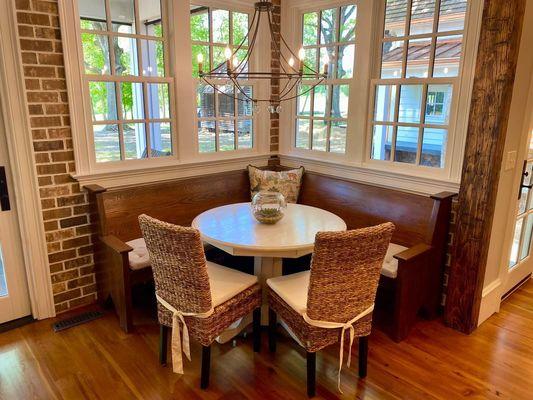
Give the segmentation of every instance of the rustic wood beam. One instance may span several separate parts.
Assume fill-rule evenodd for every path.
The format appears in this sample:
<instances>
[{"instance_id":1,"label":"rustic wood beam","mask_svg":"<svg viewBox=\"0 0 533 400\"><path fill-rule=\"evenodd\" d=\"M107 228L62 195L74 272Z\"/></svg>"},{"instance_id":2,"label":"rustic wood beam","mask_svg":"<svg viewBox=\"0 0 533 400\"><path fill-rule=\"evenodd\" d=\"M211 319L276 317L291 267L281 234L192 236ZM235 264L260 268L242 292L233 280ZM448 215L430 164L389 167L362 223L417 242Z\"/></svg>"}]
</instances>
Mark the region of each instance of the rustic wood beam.
<instances>
[{"instance_id":1,"label":"rustic wood beam","mask_svg":"<svg viewBox=\"0 0 533 400\"><path fill-rule=\"evenodd\" d=\"M457 219L445 311L445 323L451 327L465 333L471 333L477 326L497 192L517 62L525 5L525 0L485 0L475 74L460 191L458 201Z\"/></svg>"}]
</instances>

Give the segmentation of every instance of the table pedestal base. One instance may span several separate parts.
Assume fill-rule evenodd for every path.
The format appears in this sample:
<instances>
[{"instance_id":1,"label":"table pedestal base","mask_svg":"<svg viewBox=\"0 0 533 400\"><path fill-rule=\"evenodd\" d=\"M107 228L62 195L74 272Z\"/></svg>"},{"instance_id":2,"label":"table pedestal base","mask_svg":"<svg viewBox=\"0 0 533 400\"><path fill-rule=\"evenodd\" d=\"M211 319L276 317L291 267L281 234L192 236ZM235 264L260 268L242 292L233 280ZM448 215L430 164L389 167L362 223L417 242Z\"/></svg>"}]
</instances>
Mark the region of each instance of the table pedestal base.
<instances>
[{"instance_id":1,"label":"table pedestal base","mask_svg":"<svg viewBox=\"0 0 533 400\"><path fill-rule=\"evenodd\" d=\"M266 257L254 257L254 274L257 276L262 289L263 303L262 301L261 324L263 326L268 326L268 287L266 283L266 280L273 277L282 276L282 258Z\"/></svg>"}]
</instances>

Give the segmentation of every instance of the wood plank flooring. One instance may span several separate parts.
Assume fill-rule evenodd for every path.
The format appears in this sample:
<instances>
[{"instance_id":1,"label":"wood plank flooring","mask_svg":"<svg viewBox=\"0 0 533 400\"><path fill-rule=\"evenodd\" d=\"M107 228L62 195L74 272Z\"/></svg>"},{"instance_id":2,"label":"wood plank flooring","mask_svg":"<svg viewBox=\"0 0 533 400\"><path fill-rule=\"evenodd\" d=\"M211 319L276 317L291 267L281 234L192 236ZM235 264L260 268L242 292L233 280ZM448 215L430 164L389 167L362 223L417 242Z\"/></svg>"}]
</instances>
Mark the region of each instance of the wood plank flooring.
<instances>
[{"instance_id":1,"label":"wood plank flooring","mask_svg":"<svg viewBox=\"0 0 533 400\"><path fill-rule=\"evenodd\" d=\"M154 321L144 318L137 326L136 333L127 335L120 330L115 316L109 312L104 318L55 334L51 328L52 320L40 321L0 335L0 399L253 399L305 399L305 355L289 337L280 338L277 354L268 354L266 334L263 338L262 354L256 355L251 351L251 337L238 339L237 348L228 344L213 346L211 385L208 391L199 390L200 347L194 343L192 349L192 362L185 362L185 376L172 374L170 366L160 367L157 355L158 327ZM355 345L351 369L343 367L342 380L343 395L336 391L336 382L338 346L319 353L317 360L317 398L378 399L533 399L533 280L504 303L500 313L492 317L469 337L446 328L438 321L420 322L406 341L396 344L379 331L373 332L370 341L368 377L364 380L358 380L356 368L357 347Z\"/></svg>"}]
</instances>

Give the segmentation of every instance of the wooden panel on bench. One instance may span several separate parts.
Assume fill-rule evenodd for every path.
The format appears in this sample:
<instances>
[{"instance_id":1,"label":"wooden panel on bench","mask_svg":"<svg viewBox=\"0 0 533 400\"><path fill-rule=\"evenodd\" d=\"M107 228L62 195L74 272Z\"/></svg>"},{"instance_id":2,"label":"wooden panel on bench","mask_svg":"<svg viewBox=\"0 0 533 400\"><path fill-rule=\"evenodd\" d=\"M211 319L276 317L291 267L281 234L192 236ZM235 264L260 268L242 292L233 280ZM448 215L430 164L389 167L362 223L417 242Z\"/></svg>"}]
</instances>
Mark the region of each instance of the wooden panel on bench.
<instances>
[{"instance_id":1,"label":"wooden panel on bench","mask_svg":"<svg viewBox=\"0 0 533 400\"><path fill-rule=\"evenodd\" d=\"M409 247L421 242L431 244L431 239L428 235L428 223L431 219L435 200L429 197L363 184L310 172L305 172L299 199L300 203L325 209L336 214L345 220L349 229L353 229L371 226L390 221L394 223L396 227L392 242Z\"/></svg>"},{"instance_id":2,"label":"wooden panel on bench","mask_svg":"<svg viewBox=\"0 0 533 400\"><path fill-rule=\"evenodd\" d=\"M100 214L103 234L108 235L114 235L124 241L128 241L140 237L141 233L137 219L139 215L144 213L167 222L182 225L189 225L197 215L209 209L231 203L250 201L249 182L246 171L240 170L153 184L123 188L111 189L101 194L100 199L105 216Z\"/></svg>"}]
</instances>

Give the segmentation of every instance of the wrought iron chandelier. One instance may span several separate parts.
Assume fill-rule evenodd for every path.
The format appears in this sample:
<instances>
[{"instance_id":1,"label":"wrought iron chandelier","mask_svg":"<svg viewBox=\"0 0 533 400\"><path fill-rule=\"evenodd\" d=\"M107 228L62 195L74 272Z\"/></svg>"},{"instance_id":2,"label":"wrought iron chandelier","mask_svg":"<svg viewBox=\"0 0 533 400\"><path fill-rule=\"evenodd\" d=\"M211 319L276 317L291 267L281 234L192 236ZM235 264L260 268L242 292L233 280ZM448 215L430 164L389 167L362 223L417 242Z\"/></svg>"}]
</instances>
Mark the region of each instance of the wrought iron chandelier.
<instances>
[{"instance_id":1,"label":"wrought iron chandelier","mask_svg":"<svg viewBox=\"0 0 533 400\"><path fill-rule=\"evenodd\" d=\"M275 33L273 13L273 5L270 0L261 0L255 3L255 11L247 33L242 41L233 51L227 46L224 52L226 60L209 71L203 71L203 54L198 54L198 75L203 82L211 87L217 92L239 101L252 102L255 110L259 110L258 103L268 103L268 112L273 113L278 113L282 110L280 103L291 100L308 93L316 86L322 83L328 75L328 66L329 60L324 60L324 69L322 73L305 64L305 51L302 46L296 55L281 34ZM254 52L261 22L265 17L267 20L274 51L279 55L280 64L279 71L249 71L249 59ZM238 80L264 80L279 81L280 90L278 94L272 95L268 98L258 98L250 95L243 88ZM212 79L229 79L236 89L231 95L220 90ZM297 90L302 80L316 81L314 83L306 83L306 89L301 92ZM245 55L239 60L236 54L248 44ZM279 43L275 38L279 34Z\"/></svg>"}]
</instances>

